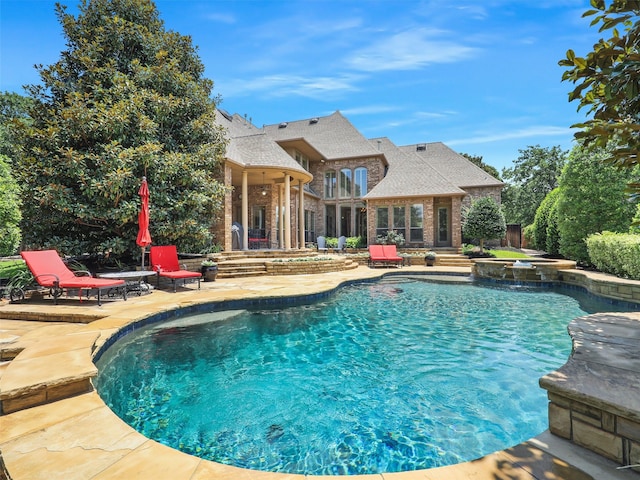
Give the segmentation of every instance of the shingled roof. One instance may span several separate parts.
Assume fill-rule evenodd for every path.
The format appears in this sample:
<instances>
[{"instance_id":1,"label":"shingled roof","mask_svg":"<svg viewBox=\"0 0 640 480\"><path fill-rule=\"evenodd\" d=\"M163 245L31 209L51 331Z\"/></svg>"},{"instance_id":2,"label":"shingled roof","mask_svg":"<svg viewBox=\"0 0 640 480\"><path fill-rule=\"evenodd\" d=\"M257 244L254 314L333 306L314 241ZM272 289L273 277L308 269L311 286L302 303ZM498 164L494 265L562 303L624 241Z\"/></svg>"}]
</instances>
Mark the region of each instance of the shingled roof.
<instances>
[{"instance_id":1,"label":"shingled roof","mask_svg":"<svg viewBox=\"0 0 640 480\"><path fill-rule=\"evenodd\" d=\"M385 137L369 140L370 144L379 151L383 152L389 163L389 169L387 174L364 198L369 199L410 197L421 196L464 196L465 192L450 182L436 171L432 166L421 157L410 153L405 153Z\"/></svg>"},{"instance_id":2,"label":"shingled roof","mask_svg":"<svg viewBox=\"0 0 640 480\"><path fill-rule=\"evenodd\" d=\"M274 141L260 129L236 114L232 116L225 112L218 110L216 114L216 123L225 128L228 140L225 157L235 163L245 166L283 167L290 171L309 173L289 155Z\"/></svg>"},{"instance_id":3,"label":"shingled roof","mask_svg":"<svg viewBox=\"0 0 640 480\"><path fill-rule=\"evenodd\" d=\"M333 160L362 157L380 157L381 153L338 111L328 116L270 125L265 126L264 129L268 136L279 142L303 139L327 160Z\"/></svg>"},{"instance_id":4,"label":"shingled roof","mask_svg":"<svg viewBox=\"0 0 640 480\"><path fill-rule=\"evenodd\" d=\"M399 147L402 152L411 155L415 155L421 158L451 183L461 188L470 187L478 187L501 186L504 184L460 154L454 151L441 142L428 143L411 145Z\"/></svg>"}]
</instances>

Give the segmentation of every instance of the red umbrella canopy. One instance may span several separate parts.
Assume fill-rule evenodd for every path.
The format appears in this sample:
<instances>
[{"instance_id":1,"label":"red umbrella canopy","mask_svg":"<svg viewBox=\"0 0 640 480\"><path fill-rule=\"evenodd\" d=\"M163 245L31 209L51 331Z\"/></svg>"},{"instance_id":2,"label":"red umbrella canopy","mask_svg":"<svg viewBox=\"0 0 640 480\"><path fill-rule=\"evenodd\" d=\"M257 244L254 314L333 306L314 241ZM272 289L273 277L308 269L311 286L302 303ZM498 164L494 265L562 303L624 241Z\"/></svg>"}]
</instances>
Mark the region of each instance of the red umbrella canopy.
<instances>
[{"instance_id":1,"label":"red umbrella canopy","mask_svg":"<svg viewBox=\"0 0 640 480\"><path fill-rule=\"evenodd\" d=\"M141 209L138 217L139 229L137 239L136 241L137 245L143 248L151 244L152 241L149 230L149 191L146 177L143 177L141 186L138 192L141 199Z\"/></svg>"}]
</instances>

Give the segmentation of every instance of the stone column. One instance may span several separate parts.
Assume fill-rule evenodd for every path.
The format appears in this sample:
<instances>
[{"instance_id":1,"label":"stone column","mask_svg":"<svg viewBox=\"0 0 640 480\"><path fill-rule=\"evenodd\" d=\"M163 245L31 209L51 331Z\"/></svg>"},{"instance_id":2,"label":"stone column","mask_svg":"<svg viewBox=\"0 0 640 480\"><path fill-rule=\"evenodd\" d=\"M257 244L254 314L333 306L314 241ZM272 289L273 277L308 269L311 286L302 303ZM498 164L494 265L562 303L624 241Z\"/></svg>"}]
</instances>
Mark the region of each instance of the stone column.
<instances>
[{"instance_id":1,"label":"stone column","mask_svg":"<svg viewBox=\"0 0 640 480\"><path fill-rule=\"evenodd\" d=\"M299 248L305 248L305 232L304 197L304 184L302 180L299 180L298 184L299 186L299 219L298 223L299 231Z\"/></svg>"},{"instance_id":2,"label":"stone column","mask_svg":"<svg viewBox=\"0 0 640 480\"><path fill-rule=\"evenodd\" d=\"M285 244L285 250L291 250L291 223L290 216L291 206L290 177L287 172L284 172L284 193L285 205L283 217L283 222L285 226L285 238L284 236Z\"/></svg>"},{"instance_id":3,"label":"stone column","mask_svg":"<svg viewBox=\"0 0 640 480\"><path fill-rule=\"evenodd\" d=\"M249 221L248 204L248 173L245 169L242 173L242 215L243 237L243 250L248 250L248 226Z\"/></svg>"},{"instance_id":4,"label":"stone column","mask_svg":"<svg viewBox=\"0 0 640 480\"><path fill-rule=\"evenodd\" d=\"M284 249L284 231L285 231L283 214L284 192L284 187L281 183L277 185L278 191L278 210L279 226L278 245L280 249Z\"/></svg>"}]
</instances>

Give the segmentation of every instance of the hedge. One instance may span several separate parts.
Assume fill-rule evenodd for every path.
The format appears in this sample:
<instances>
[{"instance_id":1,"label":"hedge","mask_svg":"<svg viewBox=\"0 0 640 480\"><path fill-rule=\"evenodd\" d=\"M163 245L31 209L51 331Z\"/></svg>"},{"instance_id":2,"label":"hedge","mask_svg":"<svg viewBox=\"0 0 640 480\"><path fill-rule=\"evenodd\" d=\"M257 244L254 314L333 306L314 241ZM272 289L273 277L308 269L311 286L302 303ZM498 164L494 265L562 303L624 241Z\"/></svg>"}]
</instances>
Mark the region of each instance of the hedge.
<instances>
[{"instance_id":1,"label":"hedge","mask_svg":"<svg viewBox=\"0 0 640 480\"><path fill-rule=\"evenodd\" d=\"M590 235L586 240L587 248L590 259L593 265L602 272L612 274L624 278L640 280L640 235L606 232Z\"/></svg>"}]
</instances>

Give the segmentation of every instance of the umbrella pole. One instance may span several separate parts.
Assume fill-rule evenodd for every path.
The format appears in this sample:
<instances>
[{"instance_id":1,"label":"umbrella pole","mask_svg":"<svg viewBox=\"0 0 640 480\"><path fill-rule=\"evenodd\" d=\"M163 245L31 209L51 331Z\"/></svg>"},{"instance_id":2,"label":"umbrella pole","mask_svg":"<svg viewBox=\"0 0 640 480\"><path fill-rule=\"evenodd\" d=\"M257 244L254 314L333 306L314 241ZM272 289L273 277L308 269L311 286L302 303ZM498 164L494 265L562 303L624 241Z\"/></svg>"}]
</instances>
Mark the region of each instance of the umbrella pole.
<instances>
[{"instance_id":1,"label":"umbrella pole","mask_svg":"<svg viewBox=\"0 0 640 480\"><path fill-rule=\"evenodd\" d=\"M145 247L141 247L141 270L145 271L144 270L144 263L145 251Z\"/></svg>"}]
</instances>

